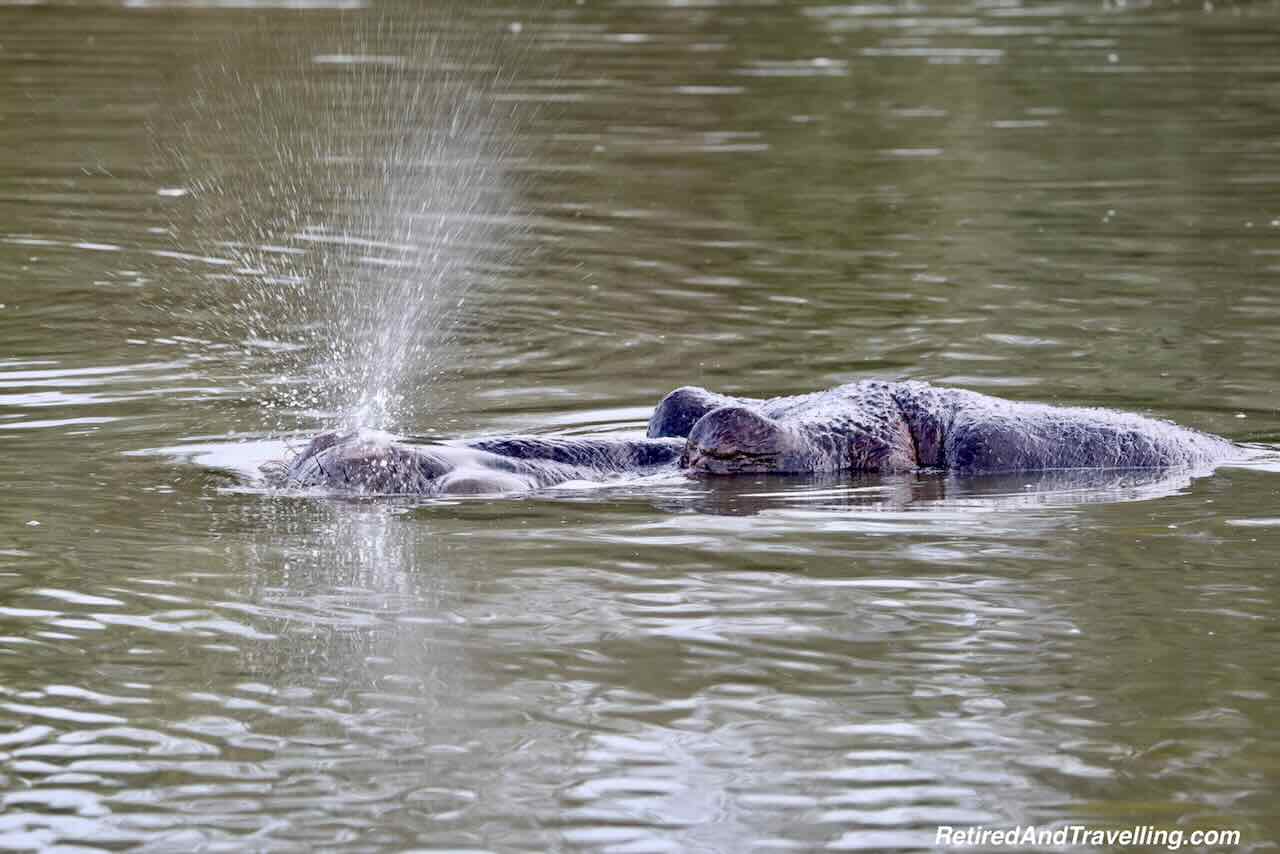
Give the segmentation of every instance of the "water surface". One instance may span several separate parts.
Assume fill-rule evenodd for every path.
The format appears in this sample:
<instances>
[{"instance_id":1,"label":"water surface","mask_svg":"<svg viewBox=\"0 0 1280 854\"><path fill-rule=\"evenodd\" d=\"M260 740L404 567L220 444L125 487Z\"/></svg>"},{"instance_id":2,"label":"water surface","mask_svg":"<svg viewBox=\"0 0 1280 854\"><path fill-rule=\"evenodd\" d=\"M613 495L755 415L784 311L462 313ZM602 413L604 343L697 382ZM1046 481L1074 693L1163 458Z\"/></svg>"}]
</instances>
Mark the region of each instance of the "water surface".
<instances>
[{"instance_id":1,"label":"water surface","mask_svg":"<svg viewBox=\"0 0 1280 854\"><path fill-rule=\"evenodd\" d=\"M1280 674L1277 478L1267 465L1224 469L1206 479L899 478L709 484L672 479L498 501L414 503L270 495L245 480L256 461L343 417L339 380L318 369L328 333L343 326L344 281L374 303L434 269L392 235L409 203L448 237L450 275L433 281L431 352L410 358L404 434L637 431L662 393L690 382L744 395L792 394L868 377L918 378L1017 398L1129 408L1250 442L1280 441L1280 201L1280 13L1274 3L536 3L475 9L393 4L147 2L0 6L0 634L0 845L291 850L415 849L693 851L930 848L938 823L1239 828L1246 851L1275 847ZM498 172L458 171L459 159L380 173L377 158L471 107L484 113L475 148ZM479 192L416 192L422 171L478 180ZM450 93L403 109L406 78Z\"/></svg>"}]
</instances>

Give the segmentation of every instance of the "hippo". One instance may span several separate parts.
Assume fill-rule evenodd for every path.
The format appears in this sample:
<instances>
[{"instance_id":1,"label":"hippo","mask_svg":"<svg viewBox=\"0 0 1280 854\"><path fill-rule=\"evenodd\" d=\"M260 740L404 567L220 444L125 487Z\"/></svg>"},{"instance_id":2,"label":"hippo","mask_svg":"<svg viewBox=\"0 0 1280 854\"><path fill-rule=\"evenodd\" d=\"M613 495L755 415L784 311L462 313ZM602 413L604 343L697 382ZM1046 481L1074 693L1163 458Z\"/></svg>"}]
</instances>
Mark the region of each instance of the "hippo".
<instances>
[{"instance_id":1,"label":"hippo","mask_svg":"<svg viewBox=\"0 0 1280 854\"><path fill-rule=\"evenodd\" d=\"M499 437L425 444L406 444L380 432L358 431L342 434L331 432L317 436L289 462L266 467L267 481L278 487L328 490L368 494L429 496L526 492L571 481L602 481L614 476L654 474L675 468L686 443L683 439L669 438L644 439L545 437Z\"/></svg>"},{"instance_id":2,"label":"hippo","mask_svg":"<svg viewBox=\"0 0 1280 854\"><path fill-rule=\"evenodd\" d=\"M921 381L892 382L860 381L809 394L765 399L727 396L689 385L667 394L653 411L645 438L497 437L412 445L375 433L321 434L290 462L278 465L269 476L275 485L381 494L438 495L522 492L578 480L594 481L680 470L692 476L880 473L943 470L970 475L1070 469L1206 469L1241 454L1228 440L1148 417L1102 409L1014 402L966 390L937 387Z\"/></svg>"},{"instance_id":3,"label":"hippo","mask_svg":"<svg viewBox=\"0 0 1280 854\"><path fill-rule=\"evenodd\" d=\"M649 437L686 437L680 467L707 474L770 473L898 472L935 468L968 475L1063 469L1203 468L1241 455L1237 447L1225 439L1152 418L1098 408L1066 407L1010 401L966 390L937 387L922 381L893 382L861 381L810 394L764 399L730 397L695 387L677 388L660 402L649 422Z\"/></svg>"}]
</instances>

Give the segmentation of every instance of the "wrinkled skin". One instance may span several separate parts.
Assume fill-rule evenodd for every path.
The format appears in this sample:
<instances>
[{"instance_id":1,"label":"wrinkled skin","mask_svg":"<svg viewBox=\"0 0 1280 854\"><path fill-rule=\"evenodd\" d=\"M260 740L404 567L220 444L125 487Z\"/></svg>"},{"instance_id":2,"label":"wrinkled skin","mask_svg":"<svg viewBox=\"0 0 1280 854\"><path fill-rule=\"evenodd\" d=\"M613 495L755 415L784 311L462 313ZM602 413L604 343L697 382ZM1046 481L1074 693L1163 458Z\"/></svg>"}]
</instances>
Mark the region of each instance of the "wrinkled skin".
<instances>
[{"instance_id":1,"label":"wrinkled skin","mask_svg":"<svg viewBox=\"0 0 1280 854\"><path fill-rule=\"evenodd\" d=\"M322 434L271 478L281 486L382 494L443 495L521 492L575 480L604 480L624 474L647 474L679 467L694 475L884 473L941 468L967 474L1066 469L1206 468L1241 454L1229 441L1162 421L1103 409L1071 408L1007 401L969 391L933 387L925 383L865 381L805 395L767 399L735 398L692 387L678 388L661 401L650 419L647 439L503 437L422 445L402 444L378 433Z\"/></svg>"},{"instance_id":2,"label":"wrinkled skin","mask_svg":"<svg viewBox=\"0 0 1280 854\"><path fill-rule=\"evenodd\" d=\"M1014 402L968 391L935 387L926 383L865 381L811 394L769 399L735 399L688 386L670 393L657 407L648 427L650 437L678 436L688 424L682 466L695 473L716 474L762 473L783 474L853 471L879 472L942 469L971 474L1060 469L1206 467L1240 455L1237 448L1224 439L1154 419L1109 410Z\"/></svg>"}]
</instances>

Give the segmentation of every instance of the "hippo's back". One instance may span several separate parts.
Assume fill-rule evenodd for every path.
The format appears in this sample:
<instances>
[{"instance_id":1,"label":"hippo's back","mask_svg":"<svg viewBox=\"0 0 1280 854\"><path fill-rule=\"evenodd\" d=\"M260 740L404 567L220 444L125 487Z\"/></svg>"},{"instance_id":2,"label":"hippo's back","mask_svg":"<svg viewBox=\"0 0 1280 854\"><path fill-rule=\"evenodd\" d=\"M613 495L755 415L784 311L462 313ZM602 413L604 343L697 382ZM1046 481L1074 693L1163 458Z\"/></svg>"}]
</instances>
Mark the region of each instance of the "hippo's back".
<instances>
[{"instance_id":1,"label":"hippo's back","mask_svg":"<svg viewBox=\"0 0 1280 854\"><path fill-rule=\"evenodd\" d=\"M1009 401L970 391L932 387L924 383L900 383L894 395L910 422L923 465L969 472L989 472L1084 468L1198 468L1218 463L1237 455L1237 448L1225 439L1153 418L1112 410Z\"/></svg>"}]
</instances>

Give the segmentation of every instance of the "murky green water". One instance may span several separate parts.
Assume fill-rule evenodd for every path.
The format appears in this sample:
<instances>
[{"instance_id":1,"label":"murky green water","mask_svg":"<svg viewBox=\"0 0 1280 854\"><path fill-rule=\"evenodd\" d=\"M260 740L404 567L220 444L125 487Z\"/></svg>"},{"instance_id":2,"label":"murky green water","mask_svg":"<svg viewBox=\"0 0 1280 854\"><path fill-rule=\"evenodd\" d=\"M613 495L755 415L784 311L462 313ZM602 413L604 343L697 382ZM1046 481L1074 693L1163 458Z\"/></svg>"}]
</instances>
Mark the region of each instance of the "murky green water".
<instances>
[{"instance_id":1,"label":"murky green water","mask_svg":"<svg viewBox=\"0 0 1280 854\"><path fill-rule=\"evenodd\" d=\"M863 377L920 378L1014 397L1141 410L1250 442L1280 440L1280 5L1188 3L548 3L476 9L152 2L0 6L0 783L0 847L702 851L930 848L938 823L1238 828L1247 851L1280 843L1280 632L1280 478L1266 466L1224 469L1209 479L1078 483L1028 478L696 483L670 479L607 489L429 506L271 496L237 475L336 414L302 402L312 381L289 345L327 319L312 299L364 260L306 236L345 204L375 209L393 182L356 170L336 189L334 150L378 151L398 109L374 97L393 69L419 64L438 86L476 86L501 120L505 170L458 238L477 281L406 433L637 430L663 392L688 382L753 395L801 392Z\"/></svg>"}]
</instances>

